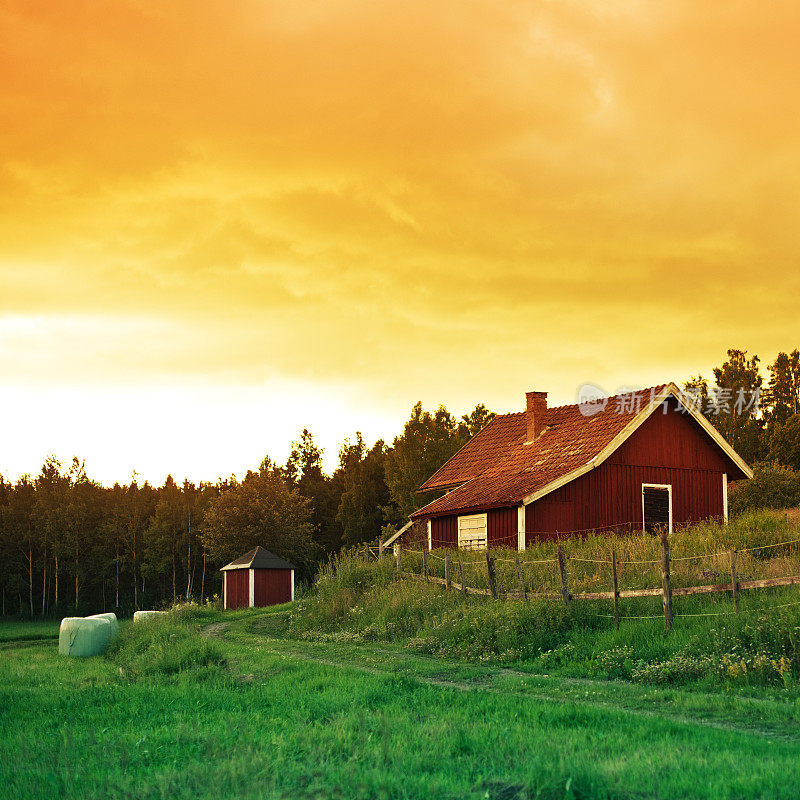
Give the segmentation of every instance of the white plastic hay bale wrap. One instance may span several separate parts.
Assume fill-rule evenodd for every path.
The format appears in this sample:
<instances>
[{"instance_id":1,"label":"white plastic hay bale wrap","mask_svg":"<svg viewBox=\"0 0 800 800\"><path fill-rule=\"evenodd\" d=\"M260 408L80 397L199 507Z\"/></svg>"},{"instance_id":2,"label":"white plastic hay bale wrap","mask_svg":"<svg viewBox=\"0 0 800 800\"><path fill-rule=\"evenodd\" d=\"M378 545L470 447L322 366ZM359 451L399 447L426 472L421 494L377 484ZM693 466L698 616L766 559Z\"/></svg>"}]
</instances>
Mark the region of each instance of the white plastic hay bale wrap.
<instances>
[{"instance_id":1,"label":"white plastic hay bale wrap","mask_svg":"<svg viewBox=\"0 0 800 800\"><path fill-rule=\"evenodd\" d=\"M86 657L99 655L105 652L112 637L112 628L109 619L92 619L76 617L63 618L60 626L59 643L59 653L75 657Z\"/></svg>"},{"instance_id":2,"label":"white plastic hay bale wrap","mask_svg":"<svg viewBox=\"0 0 800 800\"><path fill-rule=\"evenodd\" d=\"M88 616L87 619L104 619L108 620L111 626L111 637L112 639L118 635L119 631L119 623L116 614L112 612L108 612Z\"/></svg>"},{"instance_id":3,"label":"white plastic hay bale wrap","mask_svg":"<svg viewBox=\"0 0 800 800\"><path fill-rule=\"evenodd\" d=\"M146 610L140 611L135 611L133 617L134 622L141 621L145 621L151 619L153 619L166 614L166 611Z\"/></svg>"}]
</instances>

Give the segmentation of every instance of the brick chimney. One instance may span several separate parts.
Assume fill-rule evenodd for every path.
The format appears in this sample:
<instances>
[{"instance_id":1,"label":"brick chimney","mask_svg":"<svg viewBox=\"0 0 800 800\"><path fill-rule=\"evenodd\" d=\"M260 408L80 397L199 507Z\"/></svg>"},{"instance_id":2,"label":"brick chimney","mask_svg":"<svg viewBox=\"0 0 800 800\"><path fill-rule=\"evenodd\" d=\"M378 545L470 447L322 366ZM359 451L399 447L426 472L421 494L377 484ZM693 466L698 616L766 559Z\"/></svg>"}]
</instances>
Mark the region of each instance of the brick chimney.
<instances>
[{"instance_id":1,"label":"brick chimney","mask_svg":"<svg viewBox=\"0 0 800 800\"><path fill-rule=\"evenodd\" d=\"M547 392L537 391L531 391L526 393L527 442L531 442L541 433L545 426L546 421L547 403Z\"/></svg>"}]
</instances>

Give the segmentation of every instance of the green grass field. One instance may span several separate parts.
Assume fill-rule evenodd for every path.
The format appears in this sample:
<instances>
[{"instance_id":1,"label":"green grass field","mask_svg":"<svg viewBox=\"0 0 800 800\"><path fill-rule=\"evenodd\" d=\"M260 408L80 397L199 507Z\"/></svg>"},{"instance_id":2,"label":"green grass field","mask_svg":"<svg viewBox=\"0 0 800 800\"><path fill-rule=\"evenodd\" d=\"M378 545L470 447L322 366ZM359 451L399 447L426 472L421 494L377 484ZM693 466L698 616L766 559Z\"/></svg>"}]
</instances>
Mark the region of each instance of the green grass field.
<instances>
[{"instance_id":1,"label":"green grass field","mask_svg":"<svg viewBox=\"0 0 800 800\"><path fill-rule=\"evenodd\" d=\"M128 622L116 650L107 656L81 660L57 656L53 623L0 626L0 787L8 798L212 798L391 798L673 798L796 797L800 772L800 695L792 688L727 687L713 691L531 673L524 665L518 669L418 655L399 645L315 641L285 638L286 614L280 610L227 613L199 609L137 630Z\"/></svg>"},{"instance_id":2,"label":"green grass field","mask_svg":"<svg viewBox=\"0 0 800 800\"><path fill-rule=\"evenodd\" d=\"M393 558L367 562L358 554L344 554L323 568L314 585L290 606L229 612L190 604L176 607L169 616L144 623L123 622L122 632L106 656L80 660L57 655L57 622L0 622L0 796L12 798L479 798L796 798L800 781L800 591L797 586L743 592L738 615L726 593L675 598L675 628L665 634L658 597L625 600L620 630L612 625L609 602L497 601L445 591L440 585L397 579ZM726 528L700 526L673 535L673 554L683 555L799 539L798 523L779 515L763 514L741 519ZM743 553L742 567L750 576L800 574L800 548L797 544ZM602 588L609 575L591 561L608 550L608 539L592 537L569 544L577 584ZM653 555L653 539L640 536L615 541L619 551L633 562ZM678 582L714 581L723 569L679 561ZM659 577L647 563L628 566L625 581L651 586ZM524 554L532 561L548 553L544 544Z\"/></svg>"}]
</instances>

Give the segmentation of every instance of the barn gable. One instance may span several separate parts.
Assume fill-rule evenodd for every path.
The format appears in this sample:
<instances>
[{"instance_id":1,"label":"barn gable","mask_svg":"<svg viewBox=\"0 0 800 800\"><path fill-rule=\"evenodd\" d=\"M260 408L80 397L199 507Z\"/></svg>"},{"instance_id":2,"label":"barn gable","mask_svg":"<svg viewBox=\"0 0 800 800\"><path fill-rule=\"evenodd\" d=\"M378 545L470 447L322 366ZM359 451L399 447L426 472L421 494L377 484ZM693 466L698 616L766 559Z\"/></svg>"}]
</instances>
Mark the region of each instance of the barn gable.
<instances>
[{"instance_id":1,"label":"barn gable","mask_svg":"<svg viewBox=\"0 0 800 800\"><path fill-rule=\"evenodd\" d=\"M704 429L689 415L678 410L678 401L671 397L666 400L663 409L651 414L638 429L607 458L609 463L680 468L690 463L695 467L725 472L733 477L740 477L738 467L726 453L709 437Z\"/></svg>"}]
</instances>

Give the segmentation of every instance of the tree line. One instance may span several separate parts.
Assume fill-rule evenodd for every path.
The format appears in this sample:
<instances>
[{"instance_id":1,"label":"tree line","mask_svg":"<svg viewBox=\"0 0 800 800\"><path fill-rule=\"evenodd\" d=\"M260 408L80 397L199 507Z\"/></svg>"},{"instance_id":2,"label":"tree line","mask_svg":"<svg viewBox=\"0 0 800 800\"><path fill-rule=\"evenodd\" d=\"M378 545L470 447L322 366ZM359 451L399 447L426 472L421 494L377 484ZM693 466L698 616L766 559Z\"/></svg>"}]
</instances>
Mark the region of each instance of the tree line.
<instances>
[{"instance_id":1,"label":"tree line","mask_svg":"<svg viewBox=\"0 0 800 800\"><path fill-rule=\"evenodd\" d=\"M745 460L750 464L769 462L800 471L800 351L796 348L789 353L781 351L772 363L767 365L767 376L762 375L758 355L749 356L747 350L729 349L724 363L713 369L714 383L700 375L689 379L684 385L684 390L693 394L697 398L705 416Z\"/></svg>"},{"instance_id":2,"label":"tree line","mask_svg":"<svg viewBox=\"0 0 800 800\"><path fill-rule=\"evenodd\" d=\"M240 480L234 476L212 483L176 482L170 475L160 487L132 476L130 482L108 487L91 478L79 457L65 465L54 457L47 458L38 474L9 481L0 476L0 613L33 616L53 616L111 608L122 613L190 598L204 600L221 591L219 567L259 544L296 563L300 578L310 578L319 564L342 547L375 540L404 523L409 513L432 498L417 493L418 486L495 416L481 405L459 419L442 407L430 413L417 402L401 434L389 445L380 440L368 448L360 433L341 443L337 467L330 476L322 468L322 451L306 428L292 447L285 465L275 464L268 456Z\"/></svg>"},{"instance_id":3,"label":"tree line","mask_svg":"<svg viewBox=\"0 0 800 800\"><path fill-rule=\"evenodd\" d=\"M24 475L12 483L0 476L0 610L1 614L54 615L104 609L130 610L161 605L182 598L205 599L221 590L220 566L259 544L296 563L301 578L311 578L319 564L342 547L373 541L404 524L410 513L438 495L417 492L422 483L495 416L482 404L459 419L442 406L431 412L416 403L400 435L389 445L380 440L369 448L359 433L341 443L337 468L329 476L322 468L322 451L307 428L294 443L285 464L276 464L268 457L241 479L232 477L212 483L176 482L171 476L159 487L133 477L128 483L106 487L91 478L78 457L66 466L50 456L36 476ZM732 348L709 382L701 374L686 381L683 388L697 398L703 413L748 463L773 465L757 475L767 485L781 485L780 496L787 499L800 479L800 351L780 352L763 377L759 357Z\"/></svg>"}]
</instances>

